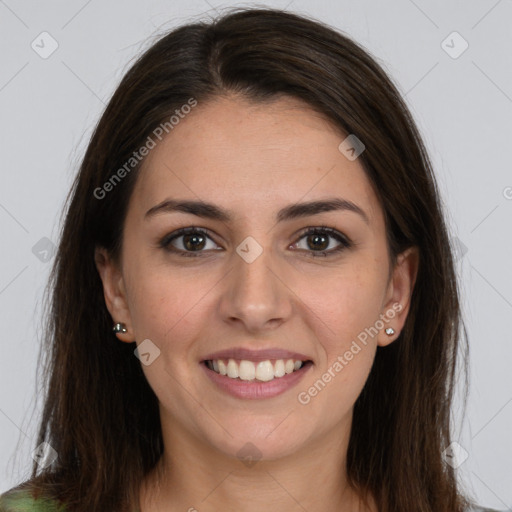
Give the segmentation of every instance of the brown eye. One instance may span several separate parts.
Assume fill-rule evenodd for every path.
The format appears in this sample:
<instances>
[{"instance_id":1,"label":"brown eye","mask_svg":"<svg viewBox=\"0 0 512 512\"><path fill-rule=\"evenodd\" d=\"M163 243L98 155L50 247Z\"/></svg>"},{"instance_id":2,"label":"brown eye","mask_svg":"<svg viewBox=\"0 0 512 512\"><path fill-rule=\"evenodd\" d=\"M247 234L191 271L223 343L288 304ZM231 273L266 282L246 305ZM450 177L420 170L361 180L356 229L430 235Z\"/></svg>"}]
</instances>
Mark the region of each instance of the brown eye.
<instances>
[{"instance_id":1,"label":"brown eye","mask_svg":"<svg viewBox=\"0 0 512 512\"><path fill-rule=\"evenodd\" d=\"M205 236L198 234L188 234L183 236L183 240L182 245L188 250L194 251L195 250L201 250L205 245Z\"/></svg>"},{"instance_id":2,"label":"brown eye","mask_svg":"<svg viewBox=\"0 0 512 512\"><path fill-rule=\"evenodd\" d=\"M207 231L201 228L189 227L187 228L183 228L166 236L159 242L159 246L167 251L177 253L184 256L199 256L212 250L217 250L218 247L209 235ZM214 247L207 247L209 241Z\"/></svg>"},{"instance_id":3,"label":"brown eye","mask_svg":"<svg viewBox=\"0 0 512 512\"><path fill-rule=\"evenodd\" d=\"M345 249L352 247L352 242L345 236L332 228L324 227L318 228L311 228L302 234L299 240L305 239L306 243L306 247L302 248L298 247L300 250L304 249L309 255L314 257L319 256L323 256L325 257L339 252ZM296 242L293 246L297 247L300 243ZM337 242L337 245L332 242L333 240ZM329 249L332 244L335 245Z\"/></svg>"},{"instance_id":4,"label":"brown eye","mask_svg":"<svg viewBox=\"0 0 512 512\"><path fill-rule=\"evenodd\" d=\"M307 236L307 242L309 246L312 250L326 250L329 245L329 236L322 234L312 234Z\"/></svg>"}]
</instances>

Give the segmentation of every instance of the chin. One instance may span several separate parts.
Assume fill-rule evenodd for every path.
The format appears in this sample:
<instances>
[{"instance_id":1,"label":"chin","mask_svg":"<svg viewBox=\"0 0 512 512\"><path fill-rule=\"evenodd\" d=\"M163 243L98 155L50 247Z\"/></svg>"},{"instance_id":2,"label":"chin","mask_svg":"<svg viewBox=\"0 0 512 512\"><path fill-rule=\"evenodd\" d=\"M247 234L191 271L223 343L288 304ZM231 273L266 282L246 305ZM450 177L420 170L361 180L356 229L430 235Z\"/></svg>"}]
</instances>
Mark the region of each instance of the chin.
<instances>
[{"instance_id":1,"label":"chin","mask_svg":"<svg viewBox=\"0 0 512 512\"><path fill-rule=\"evenodd\" d=\"M229 457L234 457L241 460L242 462L247 461L272 461L292 455L300 450L306 441L306 436L300 436L298 430L292 427L293 436L286 432L278 432L279 428L275 429L282 417L277 421L270 421L258 425L254 417L245 426L239 422L236 428L228 429L233 437L223 431L222 439L209 439L210 444L225 455Z\"/></svg>"}]
</instances>

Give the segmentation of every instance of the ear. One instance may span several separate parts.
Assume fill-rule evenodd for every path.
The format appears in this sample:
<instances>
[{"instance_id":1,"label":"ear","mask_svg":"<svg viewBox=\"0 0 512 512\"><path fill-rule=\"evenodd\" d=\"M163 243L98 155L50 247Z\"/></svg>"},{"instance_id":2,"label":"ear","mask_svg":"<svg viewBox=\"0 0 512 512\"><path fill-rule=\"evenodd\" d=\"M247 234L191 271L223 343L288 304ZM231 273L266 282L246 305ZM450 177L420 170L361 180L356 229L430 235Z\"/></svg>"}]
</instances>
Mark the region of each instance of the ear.
<instances>
[{"instance_id":1,"label":"ear","mask_svg":"<svg viewBox=\"0 0 512 512\"><path fill-rule=\"evenodd\" d=\"M389 282L386 296L380 318L382 319L384 326L379 332L376 343L380 346L386 346L398 338L406 320L410 307L411 298L417 275L419 260L419 252L417 247L412 247L399 254ZM390 335L385 332L387 328L392 328L395 333Z\"/></svg>"},{"instance_id":2,"label":"ear","mask_svg":"<svg viewBox=\"0 0 512 512\"><path fill-rule=\"evenodd\" d=\"M117 265L112 259L107 250L101 247L96 247L95 252L95 263L103 284L104 295L106 306L109 311L114 323L125 323L127 332L125 333L116 333L116 335L122 342L133 342L133 333L130 313L127 302L123 277L121 272Z\"/></svg>"}]
</instances>

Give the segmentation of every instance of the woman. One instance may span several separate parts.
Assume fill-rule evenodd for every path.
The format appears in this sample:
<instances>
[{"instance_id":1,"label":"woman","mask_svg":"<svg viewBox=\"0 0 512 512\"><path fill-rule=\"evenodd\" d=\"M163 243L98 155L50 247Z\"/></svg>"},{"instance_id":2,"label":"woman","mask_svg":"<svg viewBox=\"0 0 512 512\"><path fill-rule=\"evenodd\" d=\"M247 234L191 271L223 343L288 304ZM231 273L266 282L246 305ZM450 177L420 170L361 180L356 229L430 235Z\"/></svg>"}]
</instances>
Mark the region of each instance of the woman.
<instances>
[{"instance_id":1,"label":"woman","mask_svg":"<svg viewBox=\"0 0 512 512\"><path fill-rule=\"evenodd\" d=\"M31 480L3 495L3 510L60 510L79 511L260 510L269 504L282 510L462 512L475 509L458 489L455 471L445 455L450 448L450 413L461 327L458 293L447 232L429 159L409 112L392 82L367 52L346 37L313 20L271 9L237 10L213 22L186 25L161 38L130 68L106 109L91 140L72 191L51 281L53 295L47 334L47 393Z\"/></svg>"}]
</instances>

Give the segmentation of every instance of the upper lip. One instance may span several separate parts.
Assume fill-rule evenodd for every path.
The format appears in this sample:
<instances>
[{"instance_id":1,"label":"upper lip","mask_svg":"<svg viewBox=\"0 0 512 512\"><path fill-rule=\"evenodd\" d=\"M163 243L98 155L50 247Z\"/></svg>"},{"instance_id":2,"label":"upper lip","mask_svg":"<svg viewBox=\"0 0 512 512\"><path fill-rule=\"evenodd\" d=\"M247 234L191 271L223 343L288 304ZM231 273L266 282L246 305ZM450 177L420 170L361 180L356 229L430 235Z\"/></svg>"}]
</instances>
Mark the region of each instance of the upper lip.
<instances>
[{"instance_id":1,"label":"upper lip","mask_svg":"<svg viewBox=\"0 0 512 512\"><path fill-rule=\"evenodd\" d=\"M224 359L231 359L255 361L259 361L283 359L290 359L306 361L311 360L307 355L278 348L273 348L257 350L253 350L239 347L232 348L223 350L212 353L202 358L202 361Z\"/></svg>"}]
</instances>

